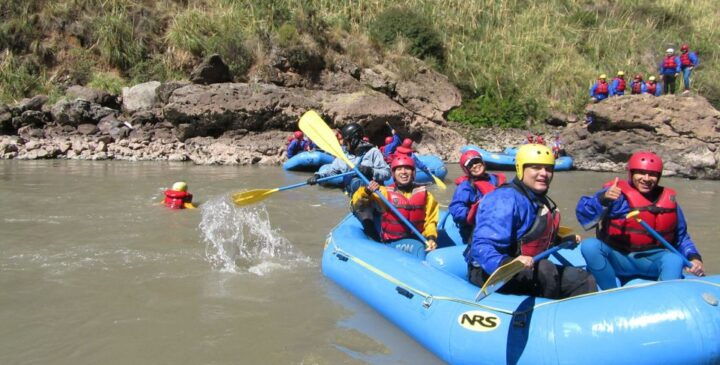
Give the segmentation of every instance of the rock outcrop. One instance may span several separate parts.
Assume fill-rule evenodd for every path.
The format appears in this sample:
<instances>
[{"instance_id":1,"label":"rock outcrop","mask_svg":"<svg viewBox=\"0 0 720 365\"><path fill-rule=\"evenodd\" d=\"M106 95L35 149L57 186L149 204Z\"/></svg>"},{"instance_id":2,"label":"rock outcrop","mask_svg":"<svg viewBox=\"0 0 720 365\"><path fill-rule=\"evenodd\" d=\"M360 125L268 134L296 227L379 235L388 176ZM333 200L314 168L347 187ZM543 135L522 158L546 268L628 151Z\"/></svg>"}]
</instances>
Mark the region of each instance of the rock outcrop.
<instances>
[{"instance_id":1,"label":"rock outcrop","mask_svg":"<svg viewBox=\"0 0 720 365\"><path fill-rule=\"evenodd\" d=\"M563 134L568 152L576 158L576 168L589 170L612 171L620 171L624 169L625 163L632 153L639 150L651 150L661 155L665 162L663 174L694 178L720 179L720 112L712 107L707 100L699 96L678 96L670 95L658 97L647 95L632 95L607 99L600 103L589 105L586 111L589 123L574 123Z\"/></svg>"}]
</instances>

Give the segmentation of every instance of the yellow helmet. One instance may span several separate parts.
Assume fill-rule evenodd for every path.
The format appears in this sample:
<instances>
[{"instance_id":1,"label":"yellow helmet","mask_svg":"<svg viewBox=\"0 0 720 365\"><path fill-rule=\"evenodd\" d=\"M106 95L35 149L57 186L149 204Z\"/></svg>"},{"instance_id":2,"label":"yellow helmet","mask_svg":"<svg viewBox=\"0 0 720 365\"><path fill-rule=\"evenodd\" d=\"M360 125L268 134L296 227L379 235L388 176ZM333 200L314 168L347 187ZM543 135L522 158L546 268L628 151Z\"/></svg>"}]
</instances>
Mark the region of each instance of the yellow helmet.
<instances>
[{"instance_id":1,"label":"yellow helmet","mask_svg":"<svg viewBox=\"0 0 720 365\"><path fill-rule=\"evenodd\" d=\"M601 74L599 77L599 79L605 79L607 78L606 74Z\"/></svg>"},{"instance_id":2,"label":"yellow helmet","mask_svg":"<svg viewBox=\"0 0 720 365\"><path fill-rule=\"evenodd\" d=\"M524 165L531 164L555 165L555 158L550 148L544 145L538 144L525 144L519 148L515 158L515 166L518 179L522 180L523 176Z\"/></svg>"},{"instance_id":3,"label":"yellow helmet","mask_svg":"<svg viewBox=\"0 0 720 365\"><path fill-rule=\"evenodd\" d=\"M618 71L617 74L619 76L623 76L625 75L624 71Z\"/></svg>"},{"instance_id":4,"label":"yellow helmet","mask_svg":"<svg viewBox=\"0 0 720 365\"><path fill-rule=\"evenodd\" d=\"M173 184L172 189L172 190L177 191L186 191L187 189L187 184L184 182L177 182Z\"/></svg>"},{"instance_id":5,"label":"yellow helmet","mask_svg":"<svg viewBox=\"0 0 720 365\"><path fill-rule=\"evenodd\" d=\"M655 81L656 79L656 77L654 76L650 76L648 80L651 81Z\"/></svg>"}]
</instances>

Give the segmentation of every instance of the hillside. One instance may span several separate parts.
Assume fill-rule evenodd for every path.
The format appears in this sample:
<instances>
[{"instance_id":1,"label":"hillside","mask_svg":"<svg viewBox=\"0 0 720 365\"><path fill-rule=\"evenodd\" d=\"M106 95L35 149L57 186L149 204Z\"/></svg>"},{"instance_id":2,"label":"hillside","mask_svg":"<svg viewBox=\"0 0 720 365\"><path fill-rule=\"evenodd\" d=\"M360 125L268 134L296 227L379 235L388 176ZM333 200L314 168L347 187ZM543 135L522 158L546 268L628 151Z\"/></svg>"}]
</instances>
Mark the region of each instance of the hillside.
<instances>
[{"instance_id":1,"label":"hillside","mask_svg":"<svg viewBox=\"0 0 720 365\"><path fill-rule=\"evenodd\" d=\"M349 62L364 68L383 63L408 76L418 69L411 56L419 57L447 77L464 92L464 106L449 114L448 120L505 126L520 125L528 118L541 119L551 111L578 113L586 103L588 86L599 73L613 74L617 69L649 75L665 49L686 42L700 55L701 65L694 74L696 90L718 108L720 104L720 88L716 81L720 76L718 44L720 40L720 9L715 0L615 0L482 1L380 0L374 2L335 0L200 0L67 0L45 1L5 0L0 6L0 101L6 103L40 93L49 95L51 101L59 99L70 85L86 85L118 93L121 87L151 80L183 80L205 55L220 53L238 81L273 81L267 70L278 54L288 61L288 67L309 75L323 68L337 68Z\"/></svg>"}]
</instances>

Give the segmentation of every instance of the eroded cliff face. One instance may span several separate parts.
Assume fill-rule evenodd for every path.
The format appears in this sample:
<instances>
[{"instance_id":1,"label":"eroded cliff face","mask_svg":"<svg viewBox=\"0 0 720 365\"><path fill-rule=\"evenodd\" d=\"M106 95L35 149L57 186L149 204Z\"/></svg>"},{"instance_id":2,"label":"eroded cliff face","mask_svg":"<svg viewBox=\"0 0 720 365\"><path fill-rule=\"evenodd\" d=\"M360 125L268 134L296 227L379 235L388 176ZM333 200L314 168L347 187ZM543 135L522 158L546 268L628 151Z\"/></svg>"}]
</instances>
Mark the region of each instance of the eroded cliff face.
<instances>
[{"instance_id":1,"label":"eroded cliff face","mask_svg":"<svg viewBox=\"0 0 720 365\"><path fill-rule=\"evenodd\" d=\"M418 143L414 146L420 153L434 153L451 160L458 160L458 146L467 143L465 138L447 126L445 116L449 110L461 104L461 93L442 75L427 68L418 60L415 73L402 76L381 65L371 68L363 68L347 63L341 63L312 75L281 67L268 69L256 75L251 83L211 83L199 77L193 76L193 82L148 82L124 89L121 97L78 86L69 89L67 98L48 106L46 97L40 96L0 108L0 127L4 134L0 139L0 157L5 158L33 159L40 158L113 159L193 161L202 164L276 164L284 160L285 137L296 128L299 118L305 111L313 109L319 112L331 126L340 127L353 121L362 124L372 141L380 145L389 132L388 123L403 136L411 137ZM216 60L200 66L195 75L213 75L212 67L218 67Z\"/></svg>"},{"instance_id":2,"label":"eroded cliff face","mask_svg":"<svg viewBox=\"0 0 720 365\"><path fill-rule=\"evenodd\" d=\"M631 95L607 99L602 102L588 106L586 112L591 123L573 123L563 133L567 150L575 159L577 168L586 170L619 171L625 169L625 163L632 153L639 150L650 150L659 154L665 162L663 174L694 178L720 179L720 112L712 107L705 98L698 96L676 96L672 95L657 97L646 95Z\"/></svg>"}]
</instances>

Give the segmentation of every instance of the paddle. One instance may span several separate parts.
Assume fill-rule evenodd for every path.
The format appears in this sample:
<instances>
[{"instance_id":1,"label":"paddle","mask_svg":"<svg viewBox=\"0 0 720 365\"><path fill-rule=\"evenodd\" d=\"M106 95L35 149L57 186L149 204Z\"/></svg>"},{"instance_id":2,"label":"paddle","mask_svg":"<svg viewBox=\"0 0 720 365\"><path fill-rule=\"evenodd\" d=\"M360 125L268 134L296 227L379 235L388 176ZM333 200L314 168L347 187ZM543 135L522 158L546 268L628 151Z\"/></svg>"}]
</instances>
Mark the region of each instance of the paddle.
<instances>
[{"instance_id":1,"label":"paddle","mask_svg":"<svg viewBox=\"0 0 720 365\"><path fill-rule=\"evenodd\" d=\"M292 189L307 185L307 182L304 182L273 189L255 189L236 193L232 195L233 202L238 206L242 206L252 204L263 200L274 193ZM333 179L339 177L355 174L355 171L352 171L322 178L317 180L318 183Z\"/></svg>"},{"instance_id":2,"label":"paddle","mask_svg":"<svg viewBox=\"0 0 720 365\"><path fill-rule=\"evenodd\" d=\"M443 190L446 190L447 188L446 184L440 179L433 174L432 173L426 166L424 169L421 169L430 176L431 176L434 181L435 184ZM386 121L385 123L391 130L395 130L390 124L390 123ZM418 160L414 155L413 157L416 161Z\"/></svg>"},{"instance_id":3,"label":"paddle","mask_svg":"<svg viewBox=\"0 0 720 365\"><path fill-rule=\"evenodd\" d=\"M634 210L627 214L626 217L628 219L634 219L644 227L654 238L662 243L667 249L681 257L686 267L692 267L692 263L684 256L678 252L676 248L670 244L667 240L640 218L638 216L640 212L638 210Z\"/></svg>"},{"instance_id":4,"label":"paddle","mask_svg":"<svg viewBox=\"0 0 720 365\"><path fill-rule=\"evenodd\" d=\"M320 147L327 152L342 160L347 166L355 171L360 179L367 185L371 183L345 155L334 133L319 115L314 110L310 110L303 115L299 122L299 128ZM422 242L427 246L427 240L387 199L385 196L377 191L372 192L380 198L395 216Z\"/></svg>"},{"instance_id":5,"label":"paddle","mask_svg":"<svg viewBox=\"0 0 720 365\"><path fill-rule=\"evenodd\" d=\"M525 268L524 263L514 260L495 270L492 274L486 281L481 289L476 296L475 301L479 301L492 294L499 289L521 271ZM570 236L572 237L565 237L561 243L542 252L533 257L533 262L536 262L547 257L561 249L566 248L577 243L575 235ZM561 226L558 232L560 236L570 235L572 232L571 228Z\"/></svg>"}]
</instances>

